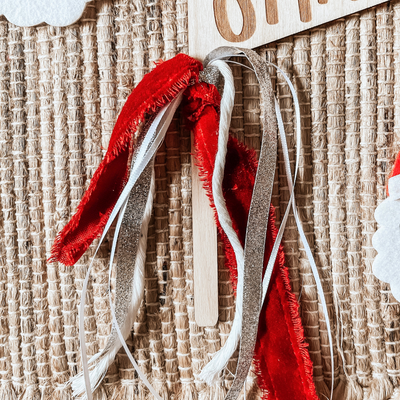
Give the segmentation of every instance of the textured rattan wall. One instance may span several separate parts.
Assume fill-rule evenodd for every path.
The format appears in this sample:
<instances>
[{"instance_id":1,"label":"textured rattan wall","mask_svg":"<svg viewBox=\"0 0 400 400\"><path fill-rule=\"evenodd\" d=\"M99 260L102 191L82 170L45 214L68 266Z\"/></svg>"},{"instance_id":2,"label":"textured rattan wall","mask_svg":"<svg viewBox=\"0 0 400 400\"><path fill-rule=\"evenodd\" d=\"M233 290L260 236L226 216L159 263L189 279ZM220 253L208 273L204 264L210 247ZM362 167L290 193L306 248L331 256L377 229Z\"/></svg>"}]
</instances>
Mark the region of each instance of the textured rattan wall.
<instances>
[{"instance_id":1,"label":"textured rattan wall","mask_svg":"<svg viewBox=\"0 0 400 400\"><path fill-rule=\"evenodd\" d=\"M27 399L71 399L71 391L62 385L81 369L77 325L81 289L93 246L74 268L45 263L55 235L73 213L108 144L116 117L130 91L153 66L155 61L187 51L187 0L99 0L91 4L80 22L67 28L18 28L0 18L0 163L1 183L0 244L0 400L10 400L20 395ZM373 249L370 241L377 227L373 215L375 207L385 198L385 181L395 155L400 148L400 1L393 1L378 7L259 49L260 53L286 71L296 85L301 105L303 130L297 199L304 226L321 272L335 336L336 387L335 398L384 400L400 394L400 308L387 287L372 276ZM234 313L234 297L220 247L219 273L220 319L216 326L200 329L194 321L192 276L190 136L176 120L156 158L157 193L148 241L145 298L128 343L141 368L166 399L222 399L233 378L228 371L214 390L208 390L196 377L204 364L226 340ZM326 326L310 267L291 214L285 233L285 252L294 291L300 299L300 310L314 366L315 381L319 394L329 396L330 364ZM89 356L103 346L110 329L107 262L109 243L105 243L97 260L86 300L85 325ZM235 135L253 148L260 147L258 85L251 71L233 66L237 91L232 127ZM145 386L139 381L125 354L121 352L96 393L97 399L150 399ZM293 105L289 90L281 76L273 75L294 163ZM279 218L289 200L282 155L280 151L273 200ZM253 375L246 386L248 399L260 398ZM227 367L235 372L234 358Z\"/></svg>"}]
</instances>

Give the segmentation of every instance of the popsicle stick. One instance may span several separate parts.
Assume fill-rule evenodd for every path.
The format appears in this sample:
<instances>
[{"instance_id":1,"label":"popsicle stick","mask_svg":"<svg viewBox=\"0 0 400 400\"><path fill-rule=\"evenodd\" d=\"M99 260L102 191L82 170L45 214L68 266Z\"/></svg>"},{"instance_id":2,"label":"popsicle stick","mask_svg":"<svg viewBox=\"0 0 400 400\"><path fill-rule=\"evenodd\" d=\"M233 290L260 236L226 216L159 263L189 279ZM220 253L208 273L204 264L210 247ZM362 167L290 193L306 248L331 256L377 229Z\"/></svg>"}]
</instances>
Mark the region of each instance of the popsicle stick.
<instances>
[{"instance_id":1,"label":"popsicle stick","mask_svg":"<svg viewBox=\"0 0 400 400\"><path fill-rule=\"evenodd\" d=\"M192 197L193 219L193 253L194 283L194 296L195 320L199 326L212 326L216 324L218 320L218 260L217 231L212 209L209 205L209 201L203 188L199 176L198 168L195 164L195 160L192 156ZM193 142L192 144L192 154L193 152Z\"/></svg>"}]
</instances>

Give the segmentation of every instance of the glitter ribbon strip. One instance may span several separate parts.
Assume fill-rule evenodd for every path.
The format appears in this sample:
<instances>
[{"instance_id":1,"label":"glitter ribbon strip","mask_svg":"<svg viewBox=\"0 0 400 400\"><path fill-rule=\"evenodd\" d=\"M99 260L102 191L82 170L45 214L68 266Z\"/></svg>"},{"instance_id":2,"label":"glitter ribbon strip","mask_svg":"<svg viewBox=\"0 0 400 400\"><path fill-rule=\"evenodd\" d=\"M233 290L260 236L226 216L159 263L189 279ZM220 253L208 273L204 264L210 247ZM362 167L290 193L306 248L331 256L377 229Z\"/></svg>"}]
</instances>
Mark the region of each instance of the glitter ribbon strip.
<instances>
[{"instance_id":1,"label":"glitter ribbon strip","mask_svg":"<svg viewBox=\"0 0 400 400\"><path fill-rule=\"evenodd\" d=\"M266 63L258 54L250 50L225 47L216 50L208 56L210 60L237 53L243 53L249 61L253 67L260 85L260 104L262 112L261 122L262 126L262 142L258 166L249 213L244 252L243 300L242 321L241 325L242 329L238 362L234 381L226 397L227 400L237 400L248 374L253 357L257 335L259 318L262 306L262 289L265 243L266 238L270 205L277 159L277 121L274 108L273 90Z\"/></svg>"},{"instance_id":2,"label":"glitter ribbon strip","mask_svg":"<svg viewBox=\"0 0 400 400\"><path fill-rule=\"evenodd\" d=\"M111 280L111 268L115 254L117 238L122 225L125 213L128 207L131 192L140 191L138 184L143 192L147 184L148 176L152 174L154 163L154 157L165 136L174 114L182 99L182 91L172 102L160 110L152 122L135 157L128 180L118 200L113 209L102 234L86 275L82 291L82 298L80 306L80 315L84 316L85 297L93 261L108 230L119 213L111 254L109 274ZM83 371L70 380L75 394L85 392L86 400L93 400L92 392L100 382L99 376L103 376L107 370L108 366L114 359L113 351L107 351L107 348L98 353L88 362L87 358L86 349L84 323L82 316L79 321L79 337L81 342ZM113 319L113 328L116 332L120 343L124 348L128 357L142 381L157 400L161 400L161 398L152 386L145 375L140 369L126 344L124 334L120 328L123 312L114 309L111 298L111 294L109 290L110 306ZM152 205L152 189L146 191L145 209ZM121 293L122 297L122 303L126 308L130 303L131 299L127 293ZM129 219L139 218L140 211L134 210ZM108 348L113 348L112 344L116 342L116 338L107 343ZM96 364L89 374L89 364ZM127 268L131 270L133 261L130 260ZM123 261L126 262L131 255L126 254ZM139 226L146 229L140 220ZM84 390L81 386L83 376ZM134 199L136 194L130 198ZM120 290L124 291L121 285Z\"/></svg>"},{"instance_id":3,"label":"glitter ribbon strip","mask_svg":"<svg viewBox=\"0 0 400 400\"><path fill-rule=\"evenodd\" d=\"M153 163L149 163L139 178L131 192L126 207L119 234L117 248L116 288L115 297L115 311L117 323L122 328L130 318L128 314L132 298L135 271L139 241L141 234L142 223L149 194L152 176ZM118 339L118 333L114 324L106 345L105 351L112 346Z\"/></svg>"},{"instance_id":4,"label":"glitter ribbon strip","mask_svg":"<svg viewBox=\"0 0 400 400\"><path fill-rule=\"evenodd\" d=\"M293 212L300 236L313 272L326 321L331 355L332 380L330 397L332 400L334 383L334 373L333 346L328 312L323 289L316 264L302 227L297 210L294 194L294 188L299 166L301 138L300 107L294 87L284 72L278 67L261 59L256 53L247 50L229 47L221 47L210 53L206 59L206 64L216 60L226 60L233 56L245 56L251 62L260 84L261 99L260 103L264 130L262 147L260 155L260 164L263 152L266 116L271 114L271 102L267 102L269 108L266 108L265 99L269 93L273 103L272 110L276 114L275 125L275 132L277 122L281 139L285 163L290 199L271 253L262 281L261 300L262 305L267 294L272 273L290 209L293 208ZM282 74L290 89L294 100L296 115L296 162L294 179L292 179L288 149L284 127L278 103L274 98L272 88L265 85L260 77L266 70L266 65L270 65ZM244 299L242 317L242 330L240 351L235 379L225 399L232 400L237 399L248 373L254 349L251 344L256 341L256 336L251 336L255 331L247 325L255 324L254 319L255 313L251 310L255 308L255 304L247 301L255 301L258 296L249 294L250 286L246 286L247 278L251 279L254 272L247 267L252 267L252 263L245 263L244 280ZM248 247L247 243L254 240L249 237L251 221L251 208L250 211L246 239L246 251ZM254 187L252 202L252 207L256 190ZM261 220L257 219L252 223L259 224ZM245 252L246 259L251 254ZM260 165L256 175L259 176ZM274 169L272 176L276 173ZM256 285L250 287L254 289Z\"/></svg>"}]
</instances>

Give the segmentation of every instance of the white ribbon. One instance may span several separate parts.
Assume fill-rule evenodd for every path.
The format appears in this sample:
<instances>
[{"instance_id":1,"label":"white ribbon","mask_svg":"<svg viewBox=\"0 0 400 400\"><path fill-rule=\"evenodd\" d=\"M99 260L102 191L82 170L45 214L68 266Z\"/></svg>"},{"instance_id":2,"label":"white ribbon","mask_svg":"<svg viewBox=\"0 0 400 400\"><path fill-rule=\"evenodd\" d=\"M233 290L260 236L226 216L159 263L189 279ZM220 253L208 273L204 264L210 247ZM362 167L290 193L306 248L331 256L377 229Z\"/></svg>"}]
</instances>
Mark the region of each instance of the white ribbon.
<instances>
[{"instance_id":1,"label":"white ribbon","mask_svg":"<svg viewBox=\"0 0 400 400\"><path fill-rule=\"evenodd\" d=\"M159 147L164 139L165 135L177 108L181 102L182 96L182 91L172 102L160 110L150 127L144 139L137 156L136 161L132 167L128 181L111 213L100 239L87 272L83 286L79 311L79 337L81 346L82 366L86 390L86 395L88 400L93 400L92 390L96 390L96 386L92 387L90 380L85 338L84 319L85 299L92 266L98 251L111 225L119 212L119 215L111 252L109 272L111 279L111 270L115 253L118 236L125 211L130 192L148 163L152 161ZM134 359L126 343L116 319L115 311L111 299L111 290L109 290L110 305L113 321L113 325L124 348L129 359L140 377L149 390L157 400L162 400ZM93 362L99 357L101 353L99 353L88 362Z\"/></svg>"},{"instance_id":2,"label":"white ribbon","mask_svg":"<svg viewBox=\"0 0 400 400\"><path fill-rule=\"evenodd\" d=\"M238 282L243 282L244 276L244 250L238 237L232 225L232 221L228 211L223 193L222 186L224 175L231 117L232 112L234 105L235 92L234 79L230 68L225 61L215 60L208 64L217 67L224 78L224 86L223 95L221 100L219 128L218 135L218 146L212 178L212 194L219 221L221 226L233 248L237 264ZM230 333L222 349L217 352L209 363L204 367L198 378L210 385L215 384L221 370L223 370L234 352L237 348L242 328L243 290L243 285L237 285L235 314Z\"/></svg>"},{"instance_id":3,"label":"white ribbon","mask_svg":"<svg viewBox=\"0 0 400 400\"><path fill-rule=\"evenodd\" d=\"M334 369L333 344L329 316L324 293L317 266L303 229L301 221L299 217L294 194L294 188L299 168L301 139L301 133L300 110L299 103L294 86L285 73L276 65L269 63L279 71L284 77L292 93L296 114L296 159L294 179L293 182L291 171L289 154L283 122L278 101L275 97L275 106L278 124L285 164L285 168L290 195L290 199L279 229L271 254L264 277L263 284L263 302L267 293L272 272L284 231L287 220L290 210L290 204L292 207L294 216L301 240L304 246L314 277L322 306L327 328L329 342L331 361L332 374L331 391L331 400L333 396L334 382Z\"/></svg>"},{"instance_id":4,"label":"white ribbon","mask_svg":"<svg viewBox=\"0 0 400 400\"><path fill-rule=\"evenodd\" d=\"M287 179L290 196L288 204L277 235L275 241L263 279L263 288L262 301L264 302L269 286L271 277L289 214L291 206L293 209L293 213L299 233L301 239L303 243L314 277L322 306L327 328L329 342L332 372L331 393L331 400L333 396L334 380L334 368L333 345L329 315L326 303L323 289L318 270L312 253L303 229L301 221L299 217L295 201L294 190L299 168L301 139L301 118L299 101L294 87L287 75L277 66L269 62L266 62L281 73L288 85L292 94L295 109L296 121L296 159L294 175L294 179L292 181L289 152L282 118L278 101L275 97L275 107L284 158ZM231 62L230 60L226 60L227 57L244 56L242 53L226 55L211 60L210 63L219 59ZM241 65L253 71L253 69L243 64L234 61L233 63ZM239 280L243 277L238 274L238 288L240 285ZM239 312L243 310L235 310Z\"/></svg>"},{"instance_id":5,"label":"white ribbon","mask_svg":"<svg viewBox=\"0 0 400 400\"><path fill-rule=\"evenodd\" d=\"M332 400L334 385L334 359L332 335L331 331L329 315L326 303L324 292L318 270L301 222L299 216L295 200L294 189L299 169L301 138L301 126L299 101L294 86L286 74L276 65L269 63L281 73L288 85L291 91L295 108L296 120L296 158L294 178L292 181L289 153L284 126L278 101L275 97L275 106L278 124L285 164L286 175L290 194L290 198L275 241L263 280L263 302L267 293L273 269L289 214L290 210L290 206L292 206L294 216L301 240L302 240L314 277L322 306L327 328L330 350L332 374L331 393L330 397Z\"/></svg>"}]
</instances>

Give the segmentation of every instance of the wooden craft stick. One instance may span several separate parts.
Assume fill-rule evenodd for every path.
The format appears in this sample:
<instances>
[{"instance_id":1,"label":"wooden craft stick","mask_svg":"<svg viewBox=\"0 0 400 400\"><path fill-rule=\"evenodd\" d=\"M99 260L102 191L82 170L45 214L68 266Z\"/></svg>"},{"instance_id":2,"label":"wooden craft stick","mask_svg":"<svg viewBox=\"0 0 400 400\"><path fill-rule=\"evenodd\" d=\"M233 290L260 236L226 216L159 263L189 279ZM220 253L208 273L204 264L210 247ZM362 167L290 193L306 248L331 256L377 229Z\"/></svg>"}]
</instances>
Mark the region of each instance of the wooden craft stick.
<instances>
[{"instance_id":1,"label":"wooden craft stick","mask_svg":"<svg viewBox=\"0 0 400 400\"><path fill-rule=\"evenodd\" d=\"M216 324L218 319L218 272L217 259L218 255L217 242L217 230L215 225L213 212L209 205L209 201L203 188L199 176L199 172L194 160L192 157L192 196L193 218L193 252L194 274L194 293L195 315L196 322L200 326L212 326ZM194 151L192 142L192 153Z\"/></svg>"}]
</instances>

